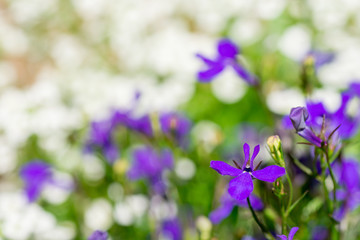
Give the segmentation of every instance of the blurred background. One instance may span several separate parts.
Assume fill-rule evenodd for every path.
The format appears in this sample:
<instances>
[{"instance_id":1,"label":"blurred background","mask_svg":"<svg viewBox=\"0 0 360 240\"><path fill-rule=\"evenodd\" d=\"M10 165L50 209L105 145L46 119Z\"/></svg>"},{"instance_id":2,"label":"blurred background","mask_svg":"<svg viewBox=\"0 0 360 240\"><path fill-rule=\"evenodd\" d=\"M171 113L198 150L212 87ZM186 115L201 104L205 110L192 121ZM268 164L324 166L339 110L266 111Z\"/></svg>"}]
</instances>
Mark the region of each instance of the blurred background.
<instances>
[{"instance_id":1,"label":"blurred background","mask_svg":"<svg viewBox=\"0 0 360 240\"><path fill-rule=\"evenodd\" d=\"M182 212L195 227L185 227L187 239L197 239L196 229L208 228L207 214L214 208L214 183L218 176L208 168L209 160L231 155L242 147L242 124L251 124L267 137L277 123L273 118L267 118L268 111L261 101L278 117L288 114L291 108L305 103L303 83L301 79L302 62L306 54L312 49L336 53L335 60L317 70L317 83L312 87L311 98L324 101L329 110L338 108L341 100L339 93L360 76L360 0L320 0L314 1L292 0L225 0L219 1L185 0L0 0L0 236L5 239L83 239L96 229L111 230L116 239L152 239L148 232L152 227L144 216L150 208L160 212ZM110 167L101 157L82 153L91 122L107 118L112 109L132 109L138 116L147 113L181 110L192 122L191 143L204 143L204 153L177 156L174 175L178 205L174 202L163 204L161 198L149 197L141 187L135 191L128 191L123 176L130 163L130 151L124 150L118 163ZM196 74L203 64L194 54L201 53L207 56L215 56L217 40L224 37L229 38L240 46L243 60L248 68L261 79L264 87L263 99L259 98L252 89L233 72L227 70L209 84L198 84ZM83 189L73 194L61 188L46 188L39 202L28 204L23 192L23 183L19 177L19 170L23 164L34 159L42 159L52 164L57 170L58 177L65 181L82 182ZM106 177L109 171L120 176L118 181ZM261 153L268 158L268 154L264 147ZM225 236L230 231L223 227L223 231ZM137 92L140 96L133 107ZM221 144L216 155L212 152ZM250 222L239 222L244 226Z\"/></svg>"}]
</instances>

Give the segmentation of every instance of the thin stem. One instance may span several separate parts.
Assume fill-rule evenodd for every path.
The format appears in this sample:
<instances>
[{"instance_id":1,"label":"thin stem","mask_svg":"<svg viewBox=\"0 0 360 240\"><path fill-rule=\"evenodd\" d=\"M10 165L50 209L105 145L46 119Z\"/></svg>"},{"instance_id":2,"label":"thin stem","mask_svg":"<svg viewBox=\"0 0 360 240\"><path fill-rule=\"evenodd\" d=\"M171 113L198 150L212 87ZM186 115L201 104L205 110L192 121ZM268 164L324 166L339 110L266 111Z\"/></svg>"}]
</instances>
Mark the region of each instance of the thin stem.
<instances>
[{"instance_id":1,"label":"thin stem","mask_svg":"<svg viewBox=\"0 0 360 240\"><path fill-rule=\"evenodd\" d=\"M290 209L292 203L293 193L293 188L292 183L290 177L286 171L286 176L289 186L289 197L287 209L287 212L289 208Z\"/></svg>"},{"instance_id":2,"label":"thin stem","mask_svg":"<svg viewBox=\"0 0 360 240\"><path fill-rule=\"evenodd\" d=\"M327 164L329 171L333 184L333 196L334 206L336 206L336 201L337 201L336 197L336 193L337 185L336 180L331 167L329 158L328 153L328 151L325 151L325 156Z\"/></svg>"},{"instance_id":3,"label":"thin stem","mask_svg":"<svg viewBox=\"0 0 360 240\"><path fill-rule=\"evenodd\" d=\"M258 218L254 210L251 205L249 197L248 196L247 201L248 205L254 219L260 228L262 232L263 232L265 236L271 235L267 229L261 222Z\"/></svg>"}]
</instances>

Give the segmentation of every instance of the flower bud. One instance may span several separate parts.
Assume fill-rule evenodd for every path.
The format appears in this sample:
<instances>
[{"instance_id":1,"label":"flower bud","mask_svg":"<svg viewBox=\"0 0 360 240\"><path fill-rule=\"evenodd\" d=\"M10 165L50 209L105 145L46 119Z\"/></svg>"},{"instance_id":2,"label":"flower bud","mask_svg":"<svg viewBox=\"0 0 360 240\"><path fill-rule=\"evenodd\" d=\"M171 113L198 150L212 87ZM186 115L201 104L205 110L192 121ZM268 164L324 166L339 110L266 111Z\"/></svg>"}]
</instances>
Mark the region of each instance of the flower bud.
<instances>
[{"instance_id":1,"label":"flower bud","mask_svg":"<svg viewBox=\"0 0 360 240\"><path fill-rule=\"evenodd\" d=\"M290 116L289 116L293 125L297 132L301 131L305 129L306 125L305 121L308 119L309 115L309 114L306 108L304 107L297 107L291 109Z\"/></svg>"},{"instance_id":2,"label":"flower bud","mask_svg":"<svg viewBox=\"0 0 360 240\"><path fill-rule=\"evenodd\" d=\"M267 140L267 144L269 148L270 152L270 153L272 157L276 163L277 164L285 168L285 163L283 155L283 149L282 151L281 141L278 135L273 135L275 136L270 136Z\"/></svg>"}]
</instances>

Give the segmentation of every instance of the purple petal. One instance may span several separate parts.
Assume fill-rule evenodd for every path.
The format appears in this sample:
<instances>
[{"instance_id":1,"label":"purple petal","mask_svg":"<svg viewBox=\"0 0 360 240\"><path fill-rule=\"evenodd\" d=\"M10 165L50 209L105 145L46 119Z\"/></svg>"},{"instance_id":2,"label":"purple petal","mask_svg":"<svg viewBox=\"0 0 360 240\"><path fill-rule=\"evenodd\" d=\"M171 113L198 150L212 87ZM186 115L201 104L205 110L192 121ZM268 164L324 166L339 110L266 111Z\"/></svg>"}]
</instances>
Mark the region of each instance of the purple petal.
<instances>
[{"instance_id":1,"label":"purple petal","mask_svg":"<svg viewBox=\"0 0 360 240\"><path fill-rule=\"evenodd\" d=\"M350 190L357 189L360 185L359 166L357 162L353 161L346 161L344 162L343 163L343 167L340 181L344 183L347 189Z\"/></svg>"},{"instance_id":2,"label":"purple petal","mask_svg":"<svg viewBox=\"0 0 360 240\"><path fill-rule=\"evenodd\" d=\"M222 161L211 161L210 163L210 167L217 171L219 174L224 175L237 176L241 174L242 172L242 170L235 168L228 164Z\"/></svg>"},{"instance_id":3,"label":"purple petal","mask_svg":"<svg viewBox=\"0 0 360 240\"><path fill-rule=\"evenodd\" d=\"M255 76L254 76L243 67L243 66L236 62L232 62L231 65L237 74L245 81L250 85L256 85L258 82Z\"/></svg>"},{"instance_id":4,"label":"purple petal","mask_svg":"<svg viewBox=\"0 0 360 240\"><path fill-rule=\"evenodd\" d=\"M298 131L298 135L302 137L311 143L318 147L321 147L322 143L322 139L315 135L315 134L312 130L307 127L306 128L300 131Z\"/></svg>"},{"instance_id":5,"label":"purple petal","mask_svg":"<svg viewBox=\"0 0 360 240\"><path fill-rule=\"evenodd\" d=\"M183 239L182 229L180 221L176 218L172 218L174 219L168 219L163 221L161 228L161 231L165 238L171 240L179 240Z\"/></svg>"},{"instance_id":6,"label":"purple petal","mask_svg":"<svg viewBox=\"0 0 360 240\"><path fill-rule=\"evenodd\" d=\"M247 198L253 190L253 184L252 179L249 173L245 172L233 179L229 182L229 186L228 191L231 196L235 199L240 201Z\"/></svg>"},{"instance_id":7,"label":"purple petal","mask_svg":"<svg viewBox=\"0 0 360 240\"><path fill-rule=\"evenodd\" d=\"M216 64L218 65L214 65L208 69L207 70L199 71L197 76L200 82L209 82L225 68L225 66L220 63Z\"/></svg>"},{"instance_id":8,"label":"purple petal","mask_svg":"<svg viewBox=\"0 0 360 240\"><path fill-rule=\"evenodd\" d=\"M293 238L295 234L298 230L300 228L296 227L292 227L294 228L291 228L289 235L288 240L293 240Z\"/></svg>"},{"instance_id":9,"label":"purple petal","mask_svg":"<svg viewBox=\"0 0 360 240\"><path fill-rule=\"evenodd\" d=\"M253 194L251 194L249 198L250 198L250 202L254 210L260 211L264 209L264 205L261 199L255 195Z\"/></svg>"},{"instance_id":10,"label":"purple petal","mask_svg":"<svg viewBox=\"0 0 360 240\"><path fill-rule=\"evenodd\" d=\"M287 236L285 235L278 235L276 236L282 240L287 240Z\"/></svg>"},{"instance_id":11,"label":"purple petal","mask_svg":"<svg viewBox=\"0 0 360 240\"><path fill-rule=\"evenodd\" d=\"M345 217L347 209L344 204L339 207L340 208L335 209L335 210L332 216L335 220L339 222Z\"/></svg>"},{"instance_id":12,"label":"purple petal","mask_svg":"<svg viewBox=\"0 0 360 240\"><path fill-rule=\"evenodd\" d=\"M206 57L201 54L196 54L196 57L200 58L203 62L209 66L213 66L218 64L218 62L210 59Z\"/></svg>"},{"instance_id":13,"label":"purple petal","mask_svg":"<svg viewBox=\"0 0 360 240\"><path fill-rule=\"evenodd\" d=\"M108 162L112 164L113 163L117 160L119 156L119 152L117 148L114 144L110 144L106 146L105 145L103 152L104 150L104 154L105 158L109 161Z\"/></svg>"},{"instance_id":14,"label":"purple petal","mask_svg":"<svg viewBox=\"0 0 360 240\"><path fill-rule=\"evenodd\" d=\"M256 145L254 149L254 151L251 158L250 164L250 168L253 169L253 162L256 157L258 154L260 150L260 145Z\"/></svg>"},{"instance_id":15,"label":"purple petal","mask_svg":"<svg viewBox=\"0 0 360 240\"><path fill-rule=\"evenodd\" d=\"M233 209L234 205L230 204L222 205L215 210L210 213L209 218L210 219L212 223L217 224L221 222L224 219L229 216Z\"/></svg>"},{"instance_id":16,"label":"purple petal","mask_svg":"<svg viewBox=\"0 0 360 240\"><path fill-rule=\"evenodd\" d=\"M282 120L282 126L286 129L291 130L289 129L293 129L293 125L291 120L289 116L284 116Z\"/></svg>"},{"instance_id":17,"label":"purple petal","mask_svg":"<svg viewBox=\"0 0 360 240\"><path fill-rule=\"evenodd\" d=\"M218 51L219 55L223 57L232 58L234 59L238 53L239 52L237 47L235 43L228 39L223 39L218 42Z\"/></svg>"},{"instance_id":18,"label":"purple petal","mask_svg":"<svg viewBox=\"0 0 360 240\"><path fill-rule=\"evenodd\" d=\"M107 240L108 238L108 233L103 231L97 230L95 231L90 235L92 236L89 236L88 240Z\"/></svg>"},{"instance_id":19,"label":"purple petal","mask_svg":"<svg viewBox=\"0 0 360 240\"><path fill-rule=\"evenodd\" d=\"M308 119L309 115L306 108L304 107L295 107L297 108L292 108L289 116L291 120L296 131L301 131L305 129L306 125L305 121Z\"/></svg>"},{"instance_id":20,"label":"purple petal","mask_svg":"<svg viewBox=\"0 0 360 240\"><path fill-rule=\"evenodd\" d=\"M271 165L273 166L269 166L263 169L252 172L253 176L258 179L262 181L271 182L273 182L278 178L286 174L285 169L285 168L275 165Z\"/></svg>"},{"instance_id":21,"label":"purple petal","mask_svg":"<svg viewBox=\"0 0 360 240\"><path fill-rule=\"evenodd\" d=\"M244 157L244 163L242 169L245 169L250 157L250 148L248 144L246 142L243 146L244 155L245 159Z\"/></svg>"}]
</instances>

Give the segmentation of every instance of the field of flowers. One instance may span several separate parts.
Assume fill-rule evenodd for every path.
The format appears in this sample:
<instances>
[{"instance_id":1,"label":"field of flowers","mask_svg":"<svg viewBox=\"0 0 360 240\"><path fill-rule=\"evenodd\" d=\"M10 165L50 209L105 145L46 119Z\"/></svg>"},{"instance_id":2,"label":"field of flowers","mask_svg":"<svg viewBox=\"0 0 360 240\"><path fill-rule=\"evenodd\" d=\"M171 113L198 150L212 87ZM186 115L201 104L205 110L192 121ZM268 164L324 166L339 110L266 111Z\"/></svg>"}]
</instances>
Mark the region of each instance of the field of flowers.
<instances>
[{"instance_id":1,"label":"field of flowers","mask_svg":"<svg viewBox=\"0 0 360 240\"><path fill-rule=\"evenodd\" d=\"M196 240L269 239L360 240L360 0L224 0L220 1L188 0L0 0L0 240L144 240Z\"/></svg>"}]
</instances>

